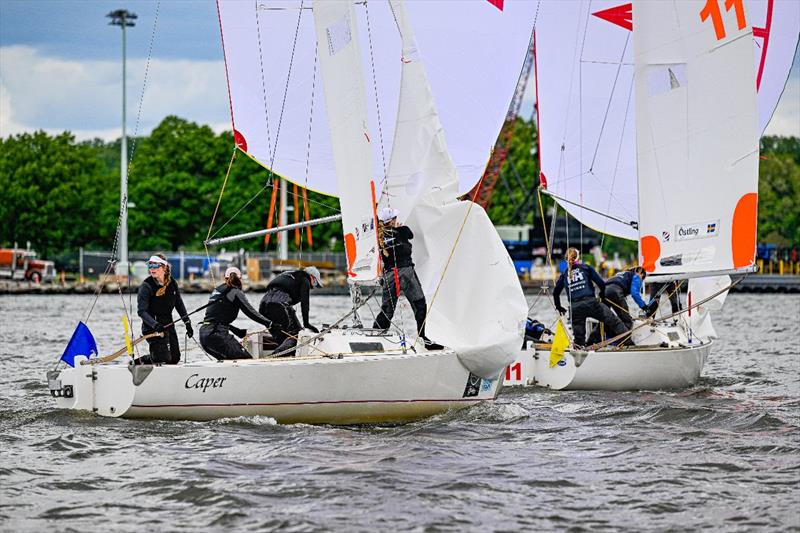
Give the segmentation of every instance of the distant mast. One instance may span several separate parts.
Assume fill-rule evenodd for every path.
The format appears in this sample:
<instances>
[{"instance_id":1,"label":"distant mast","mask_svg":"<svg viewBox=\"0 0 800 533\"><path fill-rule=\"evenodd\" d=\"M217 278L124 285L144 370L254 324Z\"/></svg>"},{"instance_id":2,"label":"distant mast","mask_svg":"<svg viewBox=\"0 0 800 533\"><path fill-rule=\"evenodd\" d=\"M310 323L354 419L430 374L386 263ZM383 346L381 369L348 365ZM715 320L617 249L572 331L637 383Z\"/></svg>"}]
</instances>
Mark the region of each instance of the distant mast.
<instances>
[{"instance_id":1,"label":"distant mast","mask_svg":"<svg viewBox=\"0 0 800 533\"><path fill-rule=\"evenodd\" d=\"M127 146L126 123L126 28L135 26L134 20L138 18L135 14L122 9L110 12L106 16L111 19L110 25L116 25L121 27L122 31L122 130L121 143L120 214L121 218L118 237L119 247L118 255L119 259L116 269L116 274L128 276L129 272L128 253L127 202Z\"/></svg>"}]
</instances>

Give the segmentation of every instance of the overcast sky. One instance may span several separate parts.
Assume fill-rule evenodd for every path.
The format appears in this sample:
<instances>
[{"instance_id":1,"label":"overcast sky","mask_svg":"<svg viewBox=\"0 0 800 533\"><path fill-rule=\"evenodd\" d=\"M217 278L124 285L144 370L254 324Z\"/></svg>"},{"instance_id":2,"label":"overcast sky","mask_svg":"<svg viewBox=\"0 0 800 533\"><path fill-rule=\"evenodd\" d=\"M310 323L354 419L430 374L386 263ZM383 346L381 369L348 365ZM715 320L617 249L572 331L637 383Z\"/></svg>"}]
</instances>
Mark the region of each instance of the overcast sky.
<instances>
[{"instance_id":1,"label":"overcast sky","mask_svg":"<svg viewBox=\"0 0 800 533\"><path fill-rule=\"evenodd\" d=\"M230 130L230 115L216 8L214 0L82 0L0 0L0 137L41 129L53 133L69 130L80 140L98 137L112 141L120 136L121 78L121 29L110 25L105 15L112 10L124 8L137 14L136 26L127 30L128 134L147 134L166 116L170 114L210 126L217 131ZM789 82L767 132L771 134L800 136L800 62L796 55ZM533 102L529 94L523 106L522 115L530 118ZM143 98L141 93L146 75L147 81ZM151 39L157 14L155 39ZM152 54L147 68L151 42Z\"/></svg>"}]
</instances>

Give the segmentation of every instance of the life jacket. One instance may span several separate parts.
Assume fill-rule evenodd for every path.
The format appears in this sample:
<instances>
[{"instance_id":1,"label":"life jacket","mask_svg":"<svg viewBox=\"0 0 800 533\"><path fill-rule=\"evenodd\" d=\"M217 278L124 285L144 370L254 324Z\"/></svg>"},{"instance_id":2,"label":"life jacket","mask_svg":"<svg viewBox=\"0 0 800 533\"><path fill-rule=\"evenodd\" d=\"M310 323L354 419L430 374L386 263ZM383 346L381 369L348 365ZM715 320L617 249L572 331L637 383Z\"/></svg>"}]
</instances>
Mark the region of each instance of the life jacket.
<instances>
[{"instance_id":1,"label":"life jacket","mask_svg":"<svg viewBox=\"0 0 800 533\"><path fill-rule=\"evenodd\" d=\"M228 293L232 290L239 290L223 283L215 288L209 299L210 304L205 313L204 321L218 324L229 325L238 317L239 307L227 297Z\"/></svg>"},{"instance_id":2,"label":"life jacket","mask_svg":"<svg viewBox=\"0 0 800 533\"><path fill-rule=\"evenodd\" d=\"M613 284L618 286L623 289L623 295L627 296L631 294L631 287L633 276L635 275L634 272L629 271L625 271L615 275L606 282L608 286L608 284Z\"/></svg>"},{"instance_id":3,"label":"life jacket","mask_svg":"<svg viewBox=\"0 0 800 533\"><path fill-rule=\"evenodd\" d=\"M164 324L172 322L172 312L174 308L178 293L177 283L173 280L165 286L160 285L151 275L143 281L152 289L152 295L148 303L147 310L151 316L155 317L160 323ZM161 295L158 293L163 289Z\"/></svg>"},{"instance_id":4,"label":"life jacket","mask_svg":"<svg viewBox=\"0 0 800 533\"><path fill-rule=\"evenodd\" d=\"M410 241L413 237L413 232L406 226L392 227L386 225L382 232L381 255L384 271L387 271L395 267L401 267L414 266L412 258L412 245Z\"/></svg>"},{"instance_id":5,"label":"life jacket","mask_svg":"<svg viewBox=\"0 0 800 533\"><path fill-rule=\"evenodd\" d=\"M569 297L571 301L575 301L590 297L595 298L594 286L588 266L576 262L572 269L567 269L564 274Z\"/></svg>"},{"instance_id":6,"label":"life jacket","mask_svg":"<svg viewBox=\"0 0 800 533\"><path fill-rule=\"evenodd\" d=\"M274 290L280 290L291 297L291 305L295 305L301 301L302 294L301 289L301 285L305 283L311 289L311 278L309 274L302 270L284 272L275 277L267 286L267 292Z\"/></svg>"}]
</instances>

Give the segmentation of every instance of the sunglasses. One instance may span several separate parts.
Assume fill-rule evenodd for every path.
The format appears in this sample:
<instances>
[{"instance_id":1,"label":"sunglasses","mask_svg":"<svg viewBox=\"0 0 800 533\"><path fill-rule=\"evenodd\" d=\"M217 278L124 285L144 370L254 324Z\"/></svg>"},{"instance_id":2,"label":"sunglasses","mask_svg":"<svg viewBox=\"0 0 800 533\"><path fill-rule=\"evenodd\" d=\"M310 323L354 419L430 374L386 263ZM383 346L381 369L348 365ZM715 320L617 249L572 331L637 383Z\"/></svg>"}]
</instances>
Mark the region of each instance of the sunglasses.
<instances>
[{"instance_id":1,"label":"sunglasses","mask_svg":"<svg viewBox=\"0 0 800 533\"><path fill-rule=\"evenodd\" d=\"M157 269L163 267L164 265L160 263L156 263L152 262L150 263L148 263L148 268L151 269Z\"/></svg>"}]
</instances>

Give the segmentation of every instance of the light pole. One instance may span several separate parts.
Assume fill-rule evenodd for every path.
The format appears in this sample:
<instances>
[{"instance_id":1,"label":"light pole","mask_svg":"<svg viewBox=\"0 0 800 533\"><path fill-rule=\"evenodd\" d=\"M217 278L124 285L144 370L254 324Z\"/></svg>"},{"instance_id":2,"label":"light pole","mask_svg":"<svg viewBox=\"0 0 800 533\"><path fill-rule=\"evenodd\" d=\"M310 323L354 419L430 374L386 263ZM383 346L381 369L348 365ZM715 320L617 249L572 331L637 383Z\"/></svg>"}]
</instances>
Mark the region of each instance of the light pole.
<instances>
[{"instance_id":1,"label":"light pole","mask_svg":"<svg viewBox=\"0 0 800 533\"><path fill-rule=\"evenodd\" d=\"M138 18L135 14L122 9L110 12L106 16L111 19L110 25L120 26L122 30L122 126L121 149L121 176L120 213L121 219L118 239L119 245L119 261L116 268L117 275L128 276L129 272L128 256L127 199L127 145L126 122L126 28L135 26L134 20Z\"/></svg>"}]
</instances>

